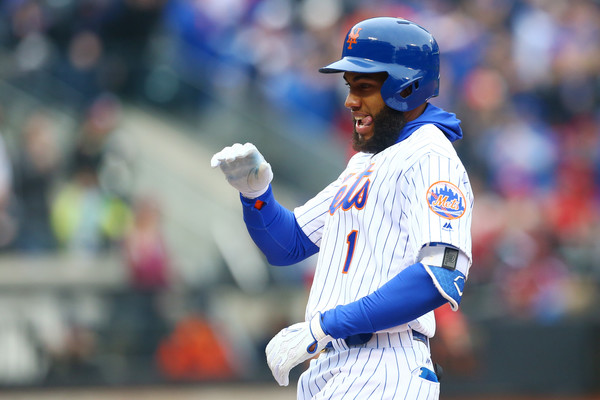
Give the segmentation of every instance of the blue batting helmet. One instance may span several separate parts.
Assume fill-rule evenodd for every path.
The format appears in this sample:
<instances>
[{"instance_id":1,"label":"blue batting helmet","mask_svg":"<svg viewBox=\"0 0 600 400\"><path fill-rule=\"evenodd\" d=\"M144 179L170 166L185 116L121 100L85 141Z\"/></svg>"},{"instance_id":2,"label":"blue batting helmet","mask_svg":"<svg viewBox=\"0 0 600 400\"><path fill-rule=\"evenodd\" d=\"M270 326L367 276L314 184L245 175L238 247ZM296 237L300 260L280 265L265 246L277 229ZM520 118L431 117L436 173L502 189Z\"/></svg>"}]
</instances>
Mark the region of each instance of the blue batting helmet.
<instances>
[{"instance_id":1,"label":"blue batting helmet","mask_svg":"<svg viewBox=\"0 0 600 400\"><path fill-rule=\"evenodd\" d=\"M394 110L405 111L412 110L429 99L439 94L439 48L435 39L427 30L412 22L404 19L387 17L378 17L365 20L354 25L346 35L341 59L318 70L323 73L352 72L362 72L366 73L387 72L388 76L381 88L381 94L385 103ZM403 98L400 92L412 86L412 92Z\"/></svg>"}]
</instances>

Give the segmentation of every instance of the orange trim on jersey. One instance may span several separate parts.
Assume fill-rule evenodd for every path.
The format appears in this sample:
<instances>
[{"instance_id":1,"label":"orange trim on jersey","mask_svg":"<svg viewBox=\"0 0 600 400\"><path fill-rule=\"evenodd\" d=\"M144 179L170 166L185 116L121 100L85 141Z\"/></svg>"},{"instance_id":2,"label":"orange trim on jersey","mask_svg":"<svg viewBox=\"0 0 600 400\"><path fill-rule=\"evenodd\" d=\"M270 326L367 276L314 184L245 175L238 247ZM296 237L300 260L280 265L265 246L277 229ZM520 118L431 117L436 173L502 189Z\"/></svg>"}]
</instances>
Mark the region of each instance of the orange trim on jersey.
<instances>
[{"instance_id":1,"label":"orange trim on jersey","mask_svg":"<svg viewBox=\"0 0 600 400\"><path fill-rule=\"evenodd\" d=\"M353 206L358 210L362 210L366 204L366 200L368 196L368 191L371 181L370 179L367 179L365 183L361 189L352 197L351 201L352 205L348 208L342 207L343 211L348 211Z\"/></svg>"},{"instance_id":2,"label":"orange trim on jersey","mask_svg":"<svg viewBox=\"0 0 600 400\"><path fill-rule=\"evenodd\" d=\"M347 252L342 271L343 274L347 274L354 254L358 232L358 230L352 230L347 236L346 242L348 246Z\"/></svg>"},{"instance_id":3,"label":"orange trim on jersey","mask_svg":"<svg viewBox=\"0 0 600 400\"><path fill-rule=\"evenodd\" d=\"M373 172L372 168L375 163L371 163L366 169L357 175L353 173L344 179L344 183L350 176L356 176L355 181L348 189L348 185L343 185L338 191L334 197L329 207L329 214L333 215L340 207L343 211L347 211L354 207L358 210L364 209L368 196L368 192L371 180L368 178ZM357 190L358 185L362 182L364 177L366 180L361 187L361 188Z\"/></svg>"}]
</instances>

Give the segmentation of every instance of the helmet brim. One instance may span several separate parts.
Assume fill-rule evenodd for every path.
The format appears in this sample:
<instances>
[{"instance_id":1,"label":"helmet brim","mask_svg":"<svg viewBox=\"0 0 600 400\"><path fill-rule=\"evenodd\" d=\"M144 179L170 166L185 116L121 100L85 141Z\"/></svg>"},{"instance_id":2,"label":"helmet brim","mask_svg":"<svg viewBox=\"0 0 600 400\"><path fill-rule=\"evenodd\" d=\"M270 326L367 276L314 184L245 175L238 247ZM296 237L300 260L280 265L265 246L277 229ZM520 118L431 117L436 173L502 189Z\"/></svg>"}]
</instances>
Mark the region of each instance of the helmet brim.
<instances>
[{"instance_id":1,"label":"helmet brim","mask_svg":"<svg viewBox=\"0 0 600 400\"><path fill-rule=\"evenodd\" d=\"M397 79L404 81L410 80L416 76L419 72L419 71L396 64L389 64L357 57L346 56L339 60L319 69L319 72L324 73L334 73L347 72L368 73L387 72L392 75Z\"/></svg>"},{"instance_id":2,"label":"helmet brim","mask_svg":"<svg viewBox=\"0 0 600 400\"><path fill-rule=\"evenodd\" d=\"M363 58L351 57L345 57L328 65L319 69L319 72L324 73L356 72L369 72L373 73L378 72L384 72L385 68L379 63L369 60Z\"/></svg>"}]
</instances>

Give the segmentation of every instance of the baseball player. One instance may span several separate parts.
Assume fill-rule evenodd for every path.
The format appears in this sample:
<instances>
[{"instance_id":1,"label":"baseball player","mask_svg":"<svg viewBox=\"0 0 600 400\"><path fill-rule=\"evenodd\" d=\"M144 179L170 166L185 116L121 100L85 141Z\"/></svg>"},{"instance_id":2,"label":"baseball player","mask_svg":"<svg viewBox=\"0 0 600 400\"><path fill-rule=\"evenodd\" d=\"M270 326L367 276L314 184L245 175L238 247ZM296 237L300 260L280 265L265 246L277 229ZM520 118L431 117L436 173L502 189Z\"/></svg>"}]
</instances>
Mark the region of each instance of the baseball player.
<instances>
[{"instance_id":1,"label":"baseball player","mask_svg":"<svg viewBox=\"0 0 600 400\"><path fill-rule=\"evenodd\" d=\"M227 147L213 156L211 166L220 167L229 183L241 192L244 220L251 236L273 266L293 264L318 252L319 256L306 310L306 320L281 330L266 347L267 362L277 383L288 386L290 369L312 357L308 368L300 377L297 388L298 399L439 399L439 383L430 357L429 340L435 333L434 309L448 302L455 311L460 303L471 262L471 243L470 230L473 196L467 174L451 143L463 136L457 117L427 102L439 92L439 48L431 34L417 24L403 19L380 17L362 21L352 27L346 36L341 59L321 69L321 73L342 73L349 90L345 103L354 120L353 147L357 152L338 178L305 204L289 211L276 202L271 189L272 169L255 146L249 143Z\"/></svg>"}]
</instances>

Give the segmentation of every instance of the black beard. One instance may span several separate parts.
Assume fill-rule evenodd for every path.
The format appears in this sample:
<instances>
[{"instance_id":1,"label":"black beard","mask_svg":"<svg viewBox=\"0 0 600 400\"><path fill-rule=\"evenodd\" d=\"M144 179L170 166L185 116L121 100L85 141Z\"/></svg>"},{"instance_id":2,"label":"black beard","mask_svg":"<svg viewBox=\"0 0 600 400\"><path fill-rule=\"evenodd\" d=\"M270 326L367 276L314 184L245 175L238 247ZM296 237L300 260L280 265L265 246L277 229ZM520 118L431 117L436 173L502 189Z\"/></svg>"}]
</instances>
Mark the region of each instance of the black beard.
<instances>
[{"instance_id":1,"label":"black beard","mask_svg":"<svg viewBox=\"0 0 600 400\"><path fill-rule=\"evenodd\" d=\"M370 139L365 139L360 136L354 127L352 142L352 146L355 151L375 154L383 150L396 143L401 131L406 124L405 117L405 113L401 111L395 110L386 105L377 115L373 116L373 134Z\"/></svg>"}]
</instances>

